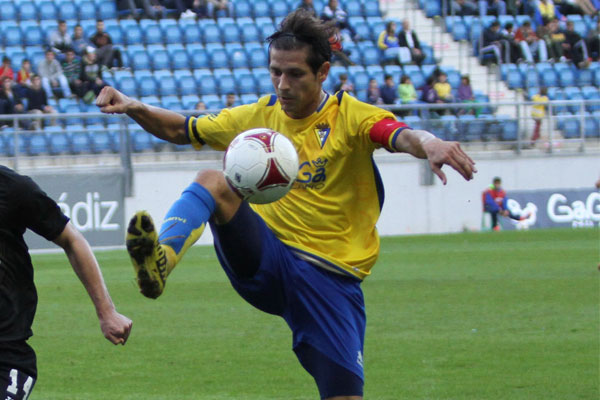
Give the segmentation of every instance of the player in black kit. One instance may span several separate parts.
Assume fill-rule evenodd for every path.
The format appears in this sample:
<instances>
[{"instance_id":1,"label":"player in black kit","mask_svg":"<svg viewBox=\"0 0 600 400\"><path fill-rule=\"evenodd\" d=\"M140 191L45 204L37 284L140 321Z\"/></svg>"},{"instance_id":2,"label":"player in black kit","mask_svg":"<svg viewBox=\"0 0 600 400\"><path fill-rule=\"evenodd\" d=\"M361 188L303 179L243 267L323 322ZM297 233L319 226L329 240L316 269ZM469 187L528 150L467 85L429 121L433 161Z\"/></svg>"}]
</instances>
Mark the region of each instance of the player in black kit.
<instances>
[{"instance_id":1,"label":"player in black kit","mask_svg":"<svg viewBox=\"0 0 600 400\"><path fill-rule=\"evenodd\" d=\"M131 320L116 311L103 280L100 269L88 243L81 233L71 224L55 202L46 195L33 180L6 167L0 165L0 400L26 400L34 385L37 375L35 351L27 344L27 340L32 334L31 327L36 309L37 295L33 277L33 268L27 246L23 238L26 229L28 228L63 248L74 270L86 289L94 304L102 332L107 339L115 344L124 344L127 340L132 324Z\"/></svg>"}]
</instances>

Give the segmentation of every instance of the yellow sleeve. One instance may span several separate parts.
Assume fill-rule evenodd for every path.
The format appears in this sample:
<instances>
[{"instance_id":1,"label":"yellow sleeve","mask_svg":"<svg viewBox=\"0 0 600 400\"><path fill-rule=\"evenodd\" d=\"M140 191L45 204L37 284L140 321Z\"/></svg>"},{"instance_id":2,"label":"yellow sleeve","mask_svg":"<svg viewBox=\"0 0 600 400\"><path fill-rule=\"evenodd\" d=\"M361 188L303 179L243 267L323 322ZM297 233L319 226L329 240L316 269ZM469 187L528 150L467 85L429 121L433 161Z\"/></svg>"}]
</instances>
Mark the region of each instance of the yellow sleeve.
<instances>
[{"instance_id":1,"label":"yellow sleeve","mask_svg":"<svg viewBox=\"0 0 600 400\"><path fill-rule=\"evenodd\" d=\"M384 29L379 35L377 43L379 49L383 50L387 49L388 46L384 42L386 34L386 32Z\"/></svg>"}]
</instances>

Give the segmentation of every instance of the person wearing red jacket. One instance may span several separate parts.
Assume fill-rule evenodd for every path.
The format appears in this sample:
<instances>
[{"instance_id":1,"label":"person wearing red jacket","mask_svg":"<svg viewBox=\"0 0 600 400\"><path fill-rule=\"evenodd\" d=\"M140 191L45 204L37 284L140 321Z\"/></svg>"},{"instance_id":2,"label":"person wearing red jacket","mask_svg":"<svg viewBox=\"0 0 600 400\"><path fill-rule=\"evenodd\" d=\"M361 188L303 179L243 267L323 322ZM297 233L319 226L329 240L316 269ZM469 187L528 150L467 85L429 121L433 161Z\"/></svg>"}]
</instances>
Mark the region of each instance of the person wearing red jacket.
<instances>
[{"instance_id":1,"label":"person wearing red jacket","mask_svg":"<svg viewBox=\"0 0 600 400\"><path fill-rule=\"evenodd\" d=\"M528 216L522 216L511 213L507 206L507 200L506 193L501 186L501 177L495 177L491 185L484 191L482 195L483 211L489 213L492 221L491 228L496 231L500 231L500 226L498 220L498 215L508 217L517 220L525 219Z\"/></svg>"}]
</instances>

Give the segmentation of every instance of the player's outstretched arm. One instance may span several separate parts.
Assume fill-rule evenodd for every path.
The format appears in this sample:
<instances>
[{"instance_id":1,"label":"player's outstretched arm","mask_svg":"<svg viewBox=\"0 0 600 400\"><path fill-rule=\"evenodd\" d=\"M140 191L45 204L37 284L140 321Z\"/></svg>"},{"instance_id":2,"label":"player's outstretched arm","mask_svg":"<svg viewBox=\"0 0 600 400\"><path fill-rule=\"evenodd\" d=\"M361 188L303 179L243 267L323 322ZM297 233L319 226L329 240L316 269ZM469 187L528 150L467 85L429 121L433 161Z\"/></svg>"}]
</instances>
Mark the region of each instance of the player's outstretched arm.
<instances>
[{"instance_id":1,"label":"player's outstretched arm","mask_svg":"<svg viewBox=\"0 0 600 400\"><path fill-rule=\"evenodd\" d=\"M106 86L100 92L96 100L96 104L102 112L109 113L126 114L133 119L144 129L157 137L170 142L178 144L185 144L190 143L185 132L185 116L178 113L157 107L151 106L129 97L110 86Z\"/></svg>"},{"instance_id":2,"label":"player's outstretched arm","mask_svg":"<svg viewBox=\"0 0 600 400\"><path fill-rule=\"evenodd\" d=\"M474 161L464 152L458 142L443 141L429 132L422 130L418 130L404 129L397 137L394 143L395 150L408 153L418 158L427 159L433 171L442 181L444 185L448 182L445 174L441 169L444 164L449 165L459 173L467 180L471 180L476 170Z\"/></svg>"},{"instance_id":3,"label":"player's outstretched arm","mask_svg":"<svg viewBox=\"0 0 600 400\"><path fill-rule=\"evenodd\" d=\"M128 318L118 313L115 308L104 282L101 272L96 259L87 241L79 231L69 222L63 231L54 241L58 245L63 248L74 270L86 289L96 309L96 312L100 322L101 329L105 337L114 344L125 344L128 338L132 325L132 321Z\"/></svg>"}]
</instances>

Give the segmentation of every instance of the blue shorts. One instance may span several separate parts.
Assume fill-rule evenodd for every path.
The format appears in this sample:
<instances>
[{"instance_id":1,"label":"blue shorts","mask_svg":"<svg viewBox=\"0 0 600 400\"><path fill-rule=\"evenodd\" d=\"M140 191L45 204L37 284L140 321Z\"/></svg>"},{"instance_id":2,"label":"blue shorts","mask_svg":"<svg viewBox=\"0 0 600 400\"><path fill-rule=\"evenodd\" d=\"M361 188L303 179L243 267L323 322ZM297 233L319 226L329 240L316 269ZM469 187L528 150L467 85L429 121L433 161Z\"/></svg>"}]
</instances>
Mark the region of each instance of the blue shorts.
<instances>
[{"instance_id":1,"label":"blue shorts","mask_svg":"<svg viewBox=\"0 0 600 400\"><path fill-rule=\"evenodd\" d=\"M235 290L249 303L262 311L283 317L293 332L293 347L297 352L301 344L308 344L335 363L351 372L363 383L363 349L366 319L363 296L359 280L325 270L297 257L291 249L278 239L261 218L246 203L242 203L234 218L226 225L211 224L217 255ZM247 278L236 272L245 264L256 263L257 270ZM299 354L300 361L318 382L318 378L308 367ZM360 393L345 393L345 395L362 395L362 388Z\"/></svg>"}]
</instances>

